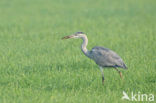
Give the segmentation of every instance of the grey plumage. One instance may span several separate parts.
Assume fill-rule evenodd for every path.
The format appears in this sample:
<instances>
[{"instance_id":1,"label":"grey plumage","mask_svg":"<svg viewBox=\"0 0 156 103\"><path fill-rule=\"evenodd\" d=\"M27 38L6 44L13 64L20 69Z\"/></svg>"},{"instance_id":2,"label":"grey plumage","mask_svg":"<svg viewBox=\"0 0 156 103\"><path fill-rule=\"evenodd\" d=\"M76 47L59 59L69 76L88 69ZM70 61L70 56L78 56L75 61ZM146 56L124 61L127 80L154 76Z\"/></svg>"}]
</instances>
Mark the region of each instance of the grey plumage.
<instances>
[{"instance_id":1,"label":"grey plumage","mask_svg":"<svg viewBox=\"0 0 156 103\"><path fill-rule=\"evenodd\" d=\"M118 67L122 68L127 69L127 68L123 61L120 57L121 56L119 56L113 51L106 48L95 46L97 47L92 48L91 52L90 50L89 53L89 57L95 61L96 63L97 64L102 67L113 67L117 68Z\"/></svg>"},{"instance_id":2,"label":"grey plumage","mask_svg":"<svg viewBox=\"0 0 156 103\"><path fill-rule=\"evenodd\" d=\"M98 66L99 64L100 69L102 73L102 83L104 83L104 77L103 68L108 67L116 68L114 69L117 70L119 73L121 78L122 78L122 74L120 70L116 69L119 67L120 68L128 69L127 68L120 56L113 51L107 48L101 47L95 46L97 47L92 48L92 50L91 51L87 50L87 47L86 49L88 42L88 40L86 35L82 32L76 32L75 34L63 37L62 39L76 38L80 38L84 41L83 42L81 46L81 49L84 54L88 57L95 61Z\"/></svg>"}]
</instances>

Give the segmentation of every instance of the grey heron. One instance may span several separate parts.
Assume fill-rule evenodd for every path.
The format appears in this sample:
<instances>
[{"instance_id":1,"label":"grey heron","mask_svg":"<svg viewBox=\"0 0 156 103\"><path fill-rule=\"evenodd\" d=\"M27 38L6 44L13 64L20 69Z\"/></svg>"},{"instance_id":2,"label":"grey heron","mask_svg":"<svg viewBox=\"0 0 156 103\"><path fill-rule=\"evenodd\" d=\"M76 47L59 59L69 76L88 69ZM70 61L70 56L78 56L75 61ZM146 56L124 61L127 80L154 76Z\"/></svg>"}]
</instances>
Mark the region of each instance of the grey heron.
<instances>
[{"instance_id":1,"label":"grey heron","mask_svg":"<svg viewBox=\"0 0 156 103\"><path fill-rule=\"evenodd\" d=\"M108 67L114 68L120 75L121 79L122 78L122 74L120 70L116 68L120 67L119 68L127 69L126 65L125 64L119 55L117 54L113 51L107 48L96 46L92 48L93 49L89 51L87 48L88 40L87 35L86 37L85 33L81 32L77 32L73 34L68 36L63 37L62 39L76 38L80 38L84 41L83 42L81 46L81 49L84 54L91 59L94 60L97 65L99 65L100 71L101 69L102 77L102 84L104 84L104 77L103 68Z\"/></svg>"}]
</instances>

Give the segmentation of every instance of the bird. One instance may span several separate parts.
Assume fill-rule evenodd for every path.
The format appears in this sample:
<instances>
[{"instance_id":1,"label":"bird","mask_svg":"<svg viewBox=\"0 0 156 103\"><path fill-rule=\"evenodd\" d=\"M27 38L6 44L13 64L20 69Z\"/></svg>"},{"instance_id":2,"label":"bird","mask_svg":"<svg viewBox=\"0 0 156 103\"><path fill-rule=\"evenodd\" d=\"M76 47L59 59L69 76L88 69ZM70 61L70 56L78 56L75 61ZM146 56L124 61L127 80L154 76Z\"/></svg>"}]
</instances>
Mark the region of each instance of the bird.
<instances>
[{"instance_id":1,"label":"bird","mask_svg":"<svg viewBox=\"0 0 156 103\"><path fill-rule=\"evenodd\" d=\"M88 40L87 35L83 32L77 32L71 35L66 36L62 38L63 40L66 39L75 38L79 38L83 40L81 47L81 49L85 56L86 56L93 60L99 67L101 72L102 78L102 84L104 84L104 80L105 81L103 69L106 68L113 68L119 73L121 80L122 78L122 73L118 68L128 69L127 68L127 67L119 55L113 51L107 48L102 47L98 46L93 47L90 51L87 48Z\"/></svg>"}]
</instances>

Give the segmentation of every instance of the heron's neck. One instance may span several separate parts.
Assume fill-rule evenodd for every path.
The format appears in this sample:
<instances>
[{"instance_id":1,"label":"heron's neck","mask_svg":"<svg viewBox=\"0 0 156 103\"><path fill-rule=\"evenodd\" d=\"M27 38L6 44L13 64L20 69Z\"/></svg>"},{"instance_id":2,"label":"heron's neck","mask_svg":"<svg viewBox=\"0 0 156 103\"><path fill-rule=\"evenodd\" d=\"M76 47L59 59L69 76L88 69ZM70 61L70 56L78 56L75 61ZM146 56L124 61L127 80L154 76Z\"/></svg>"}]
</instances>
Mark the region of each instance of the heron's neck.
<instances>
[{"instance_id":1,"label":"heron's neck","mask_svg":"<svg viewBox=\"0 0 156 103\"><path fill-rule=\"evenodd\" d=\"M81 49L84 54L87 55L88 51L87 48L88 40L86 35L85 34L82 38L83 42L81 46Z\"/></svg>"}]
</instances>

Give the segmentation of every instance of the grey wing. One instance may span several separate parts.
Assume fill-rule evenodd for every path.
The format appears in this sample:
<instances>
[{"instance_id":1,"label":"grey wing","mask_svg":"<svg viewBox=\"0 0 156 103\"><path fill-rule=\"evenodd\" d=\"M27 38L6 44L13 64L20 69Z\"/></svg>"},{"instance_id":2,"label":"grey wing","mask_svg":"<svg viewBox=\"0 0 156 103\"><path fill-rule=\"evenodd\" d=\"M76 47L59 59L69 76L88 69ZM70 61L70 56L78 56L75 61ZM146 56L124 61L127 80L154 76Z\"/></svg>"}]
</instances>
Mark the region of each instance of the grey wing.
<instances>
[{"instance_id":1,"label":"grey wing","mask_svg":"<svg viewBox=\"0 0 156 103\"><path fill-rule=\"evenodd\" d=\"M96 63L97 64L100 66L105 67L116 67L125 68L126 69L127 68L123 61L120 57L121 56L119 56L114 52L113 51L106 48L100 47L94 47L90 52L90 58L94 60Z\"/></svg>"}]
</instances>

